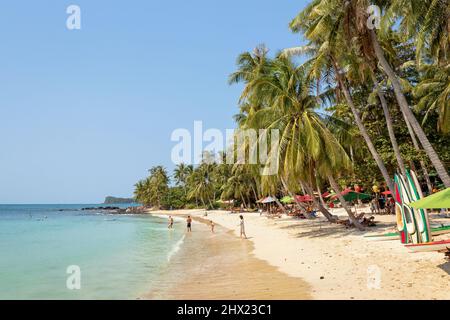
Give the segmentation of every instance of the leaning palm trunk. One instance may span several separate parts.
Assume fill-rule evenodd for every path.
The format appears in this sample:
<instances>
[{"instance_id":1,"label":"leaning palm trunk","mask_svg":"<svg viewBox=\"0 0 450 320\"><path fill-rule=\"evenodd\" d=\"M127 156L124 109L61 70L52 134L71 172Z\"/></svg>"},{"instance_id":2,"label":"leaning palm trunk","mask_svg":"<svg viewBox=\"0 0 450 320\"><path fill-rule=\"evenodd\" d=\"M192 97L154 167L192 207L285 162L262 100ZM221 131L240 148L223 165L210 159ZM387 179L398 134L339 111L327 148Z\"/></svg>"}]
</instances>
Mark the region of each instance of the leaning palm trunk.
<instances>
[{"instance_id":1,"label":"leaning palm trunk","mask_svg":"<svg viewBox=\"0 0 450 320\"><path fill-rule=\"evenodd\" d=\"M371 77L377 91L377 94L380 100L383 110L386 121L388 132L394 152L401 174L406 177L406 170L404 162L401 155L400 151L394 131L393 123L384 94L383 94L375 76L373 72L371 72Z\"/></svg>"},{"instance_id":2,"label":"leaning palm trunk","mask_svg":"<svg viewBox=\"0 0 450 320\"><path fill-rule=\"evenodd\" d=\"M276 203L281 210L285 211L285 209L283 205L281 203L275 196L271 195L272 198L274 198Z\"/></svg>"},{"instance_id":3,"label":"leaning palm trunk","mask_svg":"<svg viewBox=\"0 0 450 320\"><path fill-rule=\"evenodd\" d=\"M368 148L377 164L390 190L394 190L392 181L386 168L380 156L376 150L370 137L360 117L359 111L358 111L353 102L353 100L348 89L343 80L339 72L339 69L334 59L332 59L337 79L341 87L344 94L346 100L353 114L361 135L362 135L368 147Z\"/></svg>"},{"instance_id":4,"label":"leaning palm trunk","mask_svg":"<svg viewBox=\"0 0 450 320\"><path fill-rule=\"evenodd\" d=\"M325 199L324 201L321 190L319 184L318 180L316 178L316 185L317 191L319 195L320 202L323 206L327 205L325 203Z\"/></svg>"},{"instance_id":5,"label":"leaning palm trunk","mask_svg":"<svg viewBox=\"0 0 450 320\"><path fill-rule=\"evenodd\" d=\"M289 195L294 201L298 208L298 209L302 210L302 209L306 211L305 209L306 209L297 199L295 195L290 191L283 177L280 177L280 179L282 183L284 188ZM309 219L310 217L309 213L308 212L307 215Z\"/></svg>"},{"instance_id":6,"label":"leaning palm trunk","mask_svg":"<svg viewBox=\"0 0 450 320\"><path fill-rule=\"evenodd\" d=\"M248 208L243 195L241 191L240 193L241 199L245 208L247 209Z\"/></svg>"},{"instance_id":7,"label":"leaning palm trunk","mask_svg":"<svg viewBox=\"0 0 450 320\"><path fill-rule=\"evenodd\" d=\"M420 152L420 147L416 137L412 128L408 120L403 112L402 112L405 122L407 125L408 131L411 138L416 151ZM423 160L420 160L419 162L421 166L422 172L428 187L429 192L433 191L432 190L432 186L429 175L426 165ZM413 161L411 165L414 165Z\"/></svg>"},{"instance_id":8,"label":"leaning palm trunk","mask_svg":"<svg viewBox=\"0 0 450 320\"><path fill-rule=\"evenodd\" d=\"M338 197L342 205L346 211L350 219L354 226L360 230L364 230L364 227L359 223L351 210L348 205L346 201L343 197L341 193L340 189L332 175L329 175L328 177L330 184L334 190Z\"/></svg>"},{"instance_id":9,"label":"leaning palm trunk","mask_svg":"<svg viewBox=\"0 0 450 320\"><path fill-rule=\"evenodd\" d=\"M326 209L324 205L313 196L313 190L311 186L309 184L305 183L304 186L308 193L308 194L312 194L313 201L315 206L317 206L319 210L329 222L335 223L336 221L335 217ZM319 196L320 194L320 189L318 189L319 191Z\"/></svg>"},{"instance_id":10,"label":"leaning palm trunk","mask_svg":"<svg viewBox=\"0 0 450 320\"><path fill-rule=\"evenodd\" d=\"M382 49L378 41L377 36L374 30L370 30L371 38L377 58L392 84L399 105L407 120L413 129L429 158L435 168L437 173L446 187L450 187L450 176L433 147L429 141L425 133L411 110L405 97L399 80L397 76L385 57Z\"/></svg>"}]
</instances>

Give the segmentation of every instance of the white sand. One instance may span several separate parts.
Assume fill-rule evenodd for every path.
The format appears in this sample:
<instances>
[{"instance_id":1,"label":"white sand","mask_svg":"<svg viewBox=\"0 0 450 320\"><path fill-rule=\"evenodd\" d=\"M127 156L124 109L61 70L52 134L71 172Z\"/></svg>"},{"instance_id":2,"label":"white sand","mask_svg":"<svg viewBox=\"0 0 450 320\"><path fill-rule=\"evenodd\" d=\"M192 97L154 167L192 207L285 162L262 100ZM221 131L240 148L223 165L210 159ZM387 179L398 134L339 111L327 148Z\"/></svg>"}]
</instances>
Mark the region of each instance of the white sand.
<instances>
[{"instance_id":1,"label":"white sand","mask_svg":"<svg viewBox=\"0 0 450 320\"><path fill-rule=\"evenodd\" d=\"M259 213L244 213L247 237L254 243L254 256L276 267L282 272L293 277L299 277L309 283L312 288L311 296L315 299L450 299L450 263L442 253L411 253L398 241L370 241L363 237L369 232L362 232L326 222L323 218L311 220L300 220L289 217L275 218L260 217ZM239 237L239 214L231 214L225 211L209 211L207 218L226 228L234 230ZM393 231L395 216L375 216L379 227L367 229L373 232ZM159 211L161 214L203 216L205 210L180 210L167 212ZM342 214L341 210L336 208L334 214ZM449 218L439 222L450 223ZM438 239L450 238L446 235Z\"/></svg>"}]
</instances>

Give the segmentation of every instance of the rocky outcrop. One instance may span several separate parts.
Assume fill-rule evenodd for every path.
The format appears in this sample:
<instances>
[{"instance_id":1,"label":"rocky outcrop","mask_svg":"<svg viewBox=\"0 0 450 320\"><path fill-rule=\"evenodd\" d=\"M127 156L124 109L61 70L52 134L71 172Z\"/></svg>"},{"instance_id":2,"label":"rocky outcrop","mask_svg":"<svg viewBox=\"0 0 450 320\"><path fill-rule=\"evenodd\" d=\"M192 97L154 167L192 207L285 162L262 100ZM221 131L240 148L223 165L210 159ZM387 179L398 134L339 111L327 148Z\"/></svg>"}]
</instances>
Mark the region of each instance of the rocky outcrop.
<instances>
[{"instance_id":1,"label":"rocky outcrop","mask_svg":"<svg viewBox=\"0 0 450 320\"><path fill-rule=\"evenodd\" d=\"M135 203L135 200L131 198L120 198L109 196L105 198L104 204L131 204Z\"/></svg>"}]
</instances>

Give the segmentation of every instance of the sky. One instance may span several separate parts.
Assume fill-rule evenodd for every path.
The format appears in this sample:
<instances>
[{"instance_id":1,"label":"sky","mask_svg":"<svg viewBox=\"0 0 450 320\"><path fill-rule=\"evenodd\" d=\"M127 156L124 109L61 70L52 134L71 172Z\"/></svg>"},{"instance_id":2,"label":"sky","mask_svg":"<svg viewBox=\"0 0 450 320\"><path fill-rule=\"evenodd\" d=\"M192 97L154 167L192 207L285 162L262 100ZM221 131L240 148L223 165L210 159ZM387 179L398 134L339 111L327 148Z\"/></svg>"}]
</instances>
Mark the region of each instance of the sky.
<instances>
[{"instance_id":1,"label":"sky","mask_svg":"<svg viewBox=\"0 0 450 320\"><path fill-rule=\"evenodd\" d=\"M300 35L289 32L288 23L305 5L307 1L291 0L190 0L130 0L126 1L86 0L52 0L30 1L17 0L0 3L0 203L100 203L108 195L122 197L132 196L134 183L146 176L149 168L160 164L172 171L171 151L176 143L170 140L174 129L185 128L192 131L196 120L202 121L204 129L215 128L224 131L235 127L232 117L238 111L237 104L241 87L228 85L227 78L235 69L236 56L264 42L272 55L283 48L301 45ZM69 30L66 26L67 15L66 10L69 5L78 5L81 10L81 30Z\"/></svg>"}]
</instances>

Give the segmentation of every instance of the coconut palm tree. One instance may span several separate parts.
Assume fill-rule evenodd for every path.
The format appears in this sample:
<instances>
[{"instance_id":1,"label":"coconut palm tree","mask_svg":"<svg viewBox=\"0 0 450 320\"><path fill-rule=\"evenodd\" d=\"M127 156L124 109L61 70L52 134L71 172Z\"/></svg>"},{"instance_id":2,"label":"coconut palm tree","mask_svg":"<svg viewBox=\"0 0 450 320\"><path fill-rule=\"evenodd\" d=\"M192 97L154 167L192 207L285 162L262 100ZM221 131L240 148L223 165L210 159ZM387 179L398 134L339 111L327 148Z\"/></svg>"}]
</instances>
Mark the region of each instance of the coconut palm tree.
<instances>
[{"instance_id":1,"label":"coconut palm tree","mask_svg":"<svg viewBox=\"0 0 450 320\"><path fill-rule=\"evenodd\" d=\"M400 79L399 78L385 56L385 52L374 29L367 28L367 22L369 17L367 11L369 4L368 0L356 0L352 1L342 0L318 0L312 2L305 10L294 19L293 24L302 25L302 19L309 19L306 35L308 39L317 39L322 34L328 34L328 40L334 46L340 40L350 39L353 43L356 39L362 53L369 62L375 58L378 62L377 66L386 74L394 90L396 98L402 112L417 136L443 182L446 186L450 186L450 177L447 171L411 110L404 94ZM339 75L340 69L335 59L334 66ZM376 2L385 7L388 2L384 1ZM348 96L348 90L343 87L344 95Z\"/></svg>"},{"instance_id":2,"label":"coconut palm tree","mask_svg":"<svg viewBox=\"0 0 450 320\"><path fill-rule=\"evenodd\" d=\"M393 185L392 180L384 163L381 157L377 151L367 130L361 118L360 112L356 106L353 99L345 77L346 71L339 67L336 56L335 49L331 47L329 41L324 41L319 47L319 43L326 34L321 33L316 45L312 43L306 47L309 54L314 56L308 62L312 67L310 71L310 76L312 77L318 82L322 81L324 74L328 75L326 80L329 80L330 76L334 76L338 85L339 90L343 95L347 104L352 112L356 124L372 156L376 162L387 184L392 191L393 189ZM287 56L305 52L305 48L300 47L284 50L283 54ZM298 23L291 23L291 27L294 31L298 31L300 27ZM309 24L307 24L302 27L309 28Z\"/></svg>"},{"instance_id":3,"label":"coconut palm tree","mask_svg":"<svg viewBox=\"0 0 450 320\"><path fill-rule=\"evenodd\" d=\"M425 57L430 56L434 58L435 62L445 64L449 62L450 58L450 0L423 0L419 1L409 0L390 0L392 1L381 3L385 8L385 13L382 20L384 34L394 26L399 26L399 33L404 35L404 42L414 38L416 46L416 56L419 61Z\"/></svg>"},{"instance_id":4,"label":"coconut palm tree","mask_svg":"<svg viewBox=\"0 0 450 320\"><path fill-rule=\"evenodd\" d=\"M176 184L176 185L181 186L184 188L185 194L187 194L187 179L192 172L193 170L193 166L191 165L187 165L183 163L179 163L174 170L173 178L174 177Z\"/></svg>"},{"instance_id":5,"label":"coconut palm tree","mask_svg":"<svg viewBox=\"0 0 450 320\"><path fill-rule=\"evenodd\" d=\"M249 82L242 95L257 95L257 99L265 101L266 105L270 106L257 111L247 122L248 126L253 128L278 129L280 133L279 147L269 150L269 159L278 159L278 176L283 182L287 189L294 190L301 184L314 185L316 171L327 177L337 172L348 170L351 166L347 155L336 139L328 129L322 118L315 110L318 106L316 97L311 93L313 87L307 76L307 71L302 67L295 66L289 58L279 57L270 63L270 73L259 77ZM273 175L262 175L262 182L263 188L273 186ZM349 209L347 213L352 221L358 228L362 228ZM331 214L322 207L322 212L328 219L332 219ZM347 208L346 204L342 204Z\"/></svg>"},{"instance_id":6,"label":"coconut palm tree","mask_svg":"<svg viewBox=\"0 0 450 320\"><path fill-rule=\"evenodd\" d=\"M447 134L450 132L450 64L439 67L435 65L423 66L424 74L421 80L414 90L414 95L419 100L415 108L417 111L425 113L423 120L423 123L428 120L428 115L434 112L439 115L438 120L437 127L442 133Z\"/></svg>"}]
</instances>

